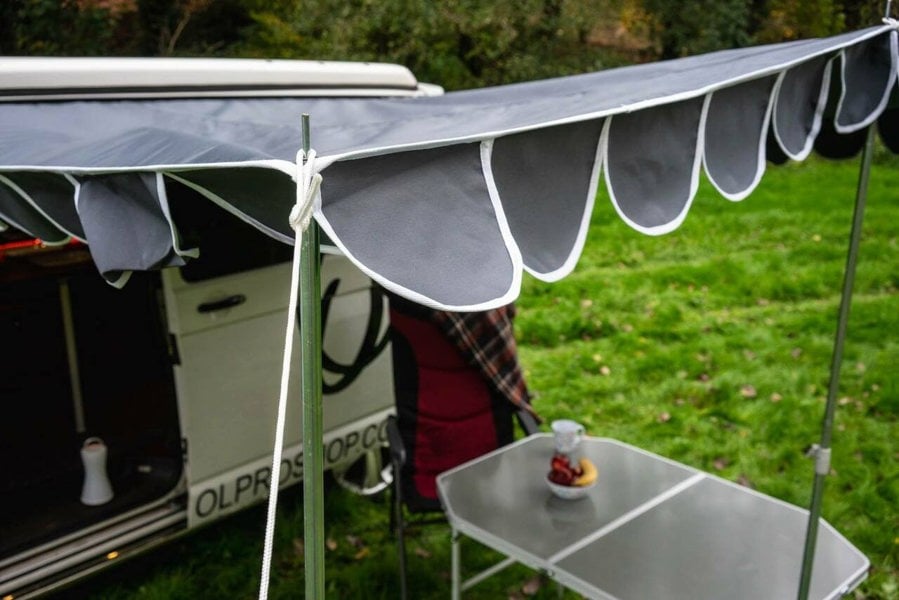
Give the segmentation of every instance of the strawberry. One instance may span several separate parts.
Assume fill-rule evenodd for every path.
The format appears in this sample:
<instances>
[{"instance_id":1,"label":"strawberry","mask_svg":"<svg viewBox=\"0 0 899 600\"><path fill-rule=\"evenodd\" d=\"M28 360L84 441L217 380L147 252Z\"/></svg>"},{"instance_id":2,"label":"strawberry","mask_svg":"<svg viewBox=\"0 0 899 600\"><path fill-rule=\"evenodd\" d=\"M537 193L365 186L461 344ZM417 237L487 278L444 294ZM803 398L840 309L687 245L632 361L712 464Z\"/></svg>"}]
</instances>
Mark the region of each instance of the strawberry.
<instances>
[{"instance_id":1,"label":"strawberry","mask_svg":"<svg viewBox=\"0 0 899 600\"><path fill-rule=\"evenodd\" d=\"M561 485L570 486L574 479L573 472L569 469L565 470L557 469L553 469L549 474L549 479L554 483Z\"/></svg>"},{"instance_id":2,"label":"strawberry","mask_svg":"<svg viewBox=\"0 0 899 600\"><path fill-rule=\"evenodd\" d=\"M551 464L552 469L570 469L570 463L566 455L557 453L552 457Z\"/></svg>"},{"instance_id":3,"label":"strawberry","mask_svg":"<svg viewBox=\"0 0 899 600\"><path fill-rule=\"evenodd\" d=\"M553 482L562 485L571 485L578 475L565 454L557 453L552 457L551 464L551 471L548 477Z\"/></svg>"}]
</instances>

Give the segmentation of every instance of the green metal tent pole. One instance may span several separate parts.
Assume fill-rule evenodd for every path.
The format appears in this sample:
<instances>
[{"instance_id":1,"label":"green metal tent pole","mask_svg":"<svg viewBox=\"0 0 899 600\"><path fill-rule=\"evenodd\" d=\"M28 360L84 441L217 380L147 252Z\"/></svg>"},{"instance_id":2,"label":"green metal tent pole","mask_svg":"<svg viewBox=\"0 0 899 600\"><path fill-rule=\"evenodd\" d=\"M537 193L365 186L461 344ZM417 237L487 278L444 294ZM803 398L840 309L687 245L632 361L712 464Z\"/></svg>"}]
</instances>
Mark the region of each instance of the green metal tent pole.
<instances>
[{"instance_id":1,"label":"green metal tent pole","mask_svg":"<svg viewBox=\"0 0 899 600\"><path fill-rule=\"evenodd\" d=\"M825 478L830 470L831 442L833 423L838 390L843 350L848 319L865 207L874 140L874 125L868 127L867 137L862 156L849 246L846 262L836 335L833 350L828 394L822 428L820 443L813 446L810 453L815 459L815 473L804 550L798 600L807 600L810 586Z\"/></svg>"},{"instance_id":2,"label":"green metal tent pole","mask_svg":"<svg viewBox=\"0 0 899 600\"><path fill-rule=\"evenodd\" d=\"M300 312L302 402L303 408L303 482L305 569L305 598L317 600L324 598L324 513L323 490L323 438L321 360L322 353L320 273L320 238L318 224L312 219L302 239L300 265ZM310 146L309 115L305 113L302 117L303 149L308 153Z\"/></svg>"}]
</instances>

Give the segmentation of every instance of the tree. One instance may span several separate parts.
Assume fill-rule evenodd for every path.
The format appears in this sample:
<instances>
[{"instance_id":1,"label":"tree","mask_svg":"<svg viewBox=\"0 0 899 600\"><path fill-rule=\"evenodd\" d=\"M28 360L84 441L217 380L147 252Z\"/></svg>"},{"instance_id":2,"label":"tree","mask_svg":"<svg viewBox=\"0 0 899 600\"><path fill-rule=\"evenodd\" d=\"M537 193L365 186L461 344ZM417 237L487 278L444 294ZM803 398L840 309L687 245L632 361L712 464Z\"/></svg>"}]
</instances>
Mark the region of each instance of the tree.
<instances>
[{"instance_id":1,"label":"tree","mask_svg":"<svg viewBox=\"0 0 899 600\"><path fill-rule=\"evenodd\" d=\"M127 25L128 19L133 10L133 3L129 1L45 0L13 0L4 7L4 30L4 53L15 55L96 55L108 53L111 48L116 48L121 25Z\"/></svg>"},{"instance_id":2,"label":"tree","mask_svg":"<svg viewBox=\"0 0 899 600\"><path fill-rule=\"evenodd\" d=\"M749 30L752 0L691 0L687 2L672 2L668 0L643 0L643 6L651 21L651 30L659 48L660 58L666 59L707 52L719 49L745 46L753 40Z\"/></svg>"},{"instance_id":3,"label":"tree","mask_svg":"<svg viewBox=\"0 0 899 600\"><path fill-rule=\"evenodd\" d=\"M842 5L838 0L770 0L767 4L767 17L759 31L758 38L760 42L771 42L833 35L845 29L845 16Z\"/></svg>"},{"instance_id":4,"label":"tree","mask_svg":"<svg viewBox=\"0 0 899 600\"><path fill-rule=\"evenodd\" d=\"M436 3L429 0L306 0L269 2L253 0L250 11L255 23L243 41L231 50L242 55L388 61L406 65L423 80L436 81L451 89L523 80L595 69L608 64L609 52L589 46L585 40L596 18L597 7L608 2L583 0L520 0L516 2L472 0L462 0L452 3Z\"/></svg>"},{"instance_id":5,"label":"tree","mask_svg":"<svg viewBox=\"0 0 899 600\"><path fill-rule=\"evenodd\" d=\"M105 56L112 55L164 56L176 54L204 55L219 51L236 43L251 20L244 0L115 0L5 0L0 8L0 50L7 55Z\"/></svg>"},{"instance_id":6,"label":"tree","mask_svg":"<svg viewBox=\"0 0 899 600\"><path fill-rule=\"evenodd\" d=\"M239 42L244 28L251 23L248 6L253 3L238 0L137 0L138 27L136 32L140 54L164 56L178 55L209 55L225 51L230 46Z\"/></svg>"}]
</instances>

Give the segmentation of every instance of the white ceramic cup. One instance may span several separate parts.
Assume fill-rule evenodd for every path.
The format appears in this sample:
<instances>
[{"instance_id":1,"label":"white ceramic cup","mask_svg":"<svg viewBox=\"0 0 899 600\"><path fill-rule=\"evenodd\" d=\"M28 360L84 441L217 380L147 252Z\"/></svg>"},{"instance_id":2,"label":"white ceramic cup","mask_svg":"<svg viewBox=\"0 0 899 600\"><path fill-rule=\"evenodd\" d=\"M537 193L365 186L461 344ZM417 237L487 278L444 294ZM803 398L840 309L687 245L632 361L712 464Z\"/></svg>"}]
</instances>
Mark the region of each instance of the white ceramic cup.
<instances>
[{"instance_id":1,"label":"white ceramic cup","mask_svg":"<svg viewBox=\"0 0 899 600\"><path fill-rule=\"evenodd\" d=\"M584 427L580 424L572 420L564 419L552 421L551 426L554 436L555 447L557 452L568 454L572 453L579 445L585 433Z\"/></svg>"}]
</instances>

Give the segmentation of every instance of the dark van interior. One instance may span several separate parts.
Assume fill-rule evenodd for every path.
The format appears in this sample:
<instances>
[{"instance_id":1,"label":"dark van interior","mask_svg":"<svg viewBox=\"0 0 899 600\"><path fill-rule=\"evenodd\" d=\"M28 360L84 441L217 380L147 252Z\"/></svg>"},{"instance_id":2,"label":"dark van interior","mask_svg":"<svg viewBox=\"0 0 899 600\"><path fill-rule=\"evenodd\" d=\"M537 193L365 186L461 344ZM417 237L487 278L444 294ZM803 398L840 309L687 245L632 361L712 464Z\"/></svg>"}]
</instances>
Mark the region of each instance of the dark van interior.
<instances>
[{"instance_id":1,"label":"dark van interior","mask_svg":"<svg viewBox=\"0 0 899 600\"><path fill-rule=\"evenodd\" d=\"M134 273L124 289L115 289L101 278L90 260L88 247L76 242L49 248L11 228L0 233L0 403L2 410L0 428L0 560L140 506L171 492L181 478L182 456L172 363L176 358L170 353L158 273ZM107 471L115 496L100 506L88 506L80 502L84 473L80 450L86 438L101 437L107 448Z\"/></svg>"}]
</instances>

